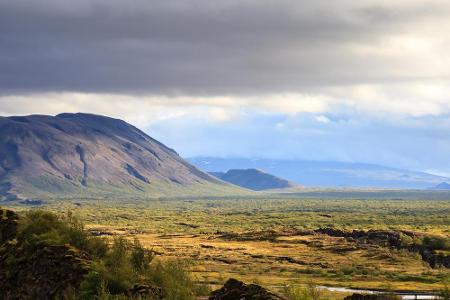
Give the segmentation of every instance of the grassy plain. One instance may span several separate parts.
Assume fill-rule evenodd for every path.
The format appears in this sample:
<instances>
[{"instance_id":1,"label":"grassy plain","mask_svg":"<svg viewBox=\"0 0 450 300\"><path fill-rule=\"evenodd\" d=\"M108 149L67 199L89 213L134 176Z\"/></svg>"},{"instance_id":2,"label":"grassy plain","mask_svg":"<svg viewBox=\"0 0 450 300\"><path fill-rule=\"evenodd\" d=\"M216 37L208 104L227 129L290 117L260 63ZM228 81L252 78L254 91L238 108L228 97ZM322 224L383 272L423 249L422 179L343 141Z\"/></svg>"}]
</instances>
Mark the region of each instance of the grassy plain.
<instances>
[{"instance_id":1,"label":"grassy plain","mask_svg":"<svg viewBox=\"0 0 450 300\"><path fill-rule=\"evenodd\" d=\"M407 290L438 290L450 275L449 269L432 269L427 263L423 262L418 254L371 245L361 245L344 239L322 235L283 234L267 238L266 232L286 233L291 231L327 227L347 229L377 229L410 230L423 233L450 237L450 193L434 191L328 191L313 190L297 193L257 193L247 196L207 198L112 199L96 199L49 200L42 208L62 213L71 210L83 220L88 228L102 234L114 234L139 238L144 245L161 253L161 260L173 257L190 259L193 263L193 270L198 280L213 285L219 285L231 277L250 282L257 282L273 289L279 289L288 284L298 285L310 283L321 285L360 288ZM245 238L237 239L225 238L229 234L244 234ZM30 209L24 206L15 206L15 209Z\"/></svg>"}]
</instances>

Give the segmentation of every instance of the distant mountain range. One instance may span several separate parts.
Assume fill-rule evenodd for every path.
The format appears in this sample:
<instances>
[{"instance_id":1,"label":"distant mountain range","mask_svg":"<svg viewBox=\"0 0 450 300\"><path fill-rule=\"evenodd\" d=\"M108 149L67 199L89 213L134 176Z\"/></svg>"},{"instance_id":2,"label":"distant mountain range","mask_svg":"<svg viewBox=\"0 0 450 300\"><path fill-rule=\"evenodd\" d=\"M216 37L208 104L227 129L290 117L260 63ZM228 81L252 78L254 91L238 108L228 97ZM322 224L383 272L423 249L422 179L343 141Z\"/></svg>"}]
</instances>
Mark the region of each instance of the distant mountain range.
<instances>
[{"instance_id":1,"label":"distant mountain range","mask_svg":"<svg viewBox=\"0 0 450 300\"><path fill-rule=\"evenodd\" d=\"M0 117L0 199L7 200L35 197L114 197L133 196L151 197L208 193L224 192L237 189L198 169L184 160L176 152L150 137L140 130L121 120L90 114L71 114L65 113L55 116L36 115L13 117Z\"/></svg>"},{"instance_id":2,"label":"distant mountain range","mask_svg":"<svg viewBox=\"0 0 450 300\"><path fill-rule=\"evenodd\" d=\"M305 186L314 187L344 187L367 188L389 188L412 189L420 189L429 188L443 182L450 181L448 178L431 174L371 164L359 163L293 160L256 159L236 158L198 157L186 159L199 168L207 172L225 172L231 169L246 169L248 168L259 169L274 175Z\"/></svg>"},{"instance_id":3,"label":"distant mountain range","mask_svg":"<svg viewBox=\"0 0 450 300\"><path fill-rule=\"evenodd\" d=\"M256 191L260 191L274 189L281 189L293 187L297 185L289 181L267 173L257 169L233 169L226 172L210 172L210 174L222 180L235 185Z\"/></svg>"},{"instance_id":4,"label":"distant mountain range","mask_svg":"<svg viewBox=\"0 0 450 300\"><path fill-rule=\"evenodd\" d=\"M431 188L431 189L436 190L450 190L450 184L446 182L443 182L439 184Z\"/></svg>"}]
</instances>

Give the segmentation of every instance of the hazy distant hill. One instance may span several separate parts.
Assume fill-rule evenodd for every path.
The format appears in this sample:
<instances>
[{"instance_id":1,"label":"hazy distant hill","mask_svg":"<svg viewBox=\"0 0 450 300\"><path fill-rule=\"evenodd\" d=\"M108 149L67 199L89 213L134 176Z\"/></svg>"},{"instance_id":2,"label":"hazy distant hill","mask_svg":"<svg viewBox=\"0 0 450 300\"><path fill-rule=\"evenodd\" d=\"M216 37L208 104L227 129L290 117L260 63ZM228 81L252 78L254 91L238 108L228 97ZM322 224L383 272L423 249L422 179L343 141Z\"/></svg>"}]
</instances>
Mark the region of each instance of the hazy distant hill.
<instances>
[{"instance_id":1,"label":"hazy distant hill","mask_svg":"<svg viewBox=\"0 0 450 300\"><path fill-rule=\"evenodd\" d=\"M446 182L443 182L439 184L431 188L431 189L438 190L450 190L450 184Z\"/></svg>"},{"instance_id":2,"label":"hazy distant hill","mask_svg":"<svg viewBox=\"0 0 450 300\"><path fill-rule=\"evenodd\" d=\"M189 193L189 189L200 191L219 190L230 186L199 170L180 157L176 152L150 137L143 132L124 121L102 116L86 114L64 114L54 116L35 115L16 117L0 117L0 194L5 198L13 199L16 195L22 198L43 196L117 196L127 194L139 194L149 196L164 196L178 192Z\"/></svg>"},{"instance_id":3,"label":"hazy distant hill","mask_svg":"<svg viewBox=\"0 0 450 300\"><path fill-rule=\"evenodd\" d=\"M211 172L210 174L214 175L222 180L233 184L239 186L249 189L257 191L267 190L272 189L279 189L292 187L297 186L287 180L286 180L257 169L233 169L226 172Z\"/></svg>"},{"instance_id":4,"label":"hazy distant hill","mask_svg":"<svg viewBox=\"0 0 450 300\"><path fill-rule=\"evenodd\" d=\"M364 187L387 188L426 188L450 180L446 178L430 174L375 165L371 164L335 162L275 160L266 159L225 158L203 157L189 158L188 160L201 169L208 172L222 172L232 169L243 169L250 168L261 169L272 174L296 183L300 183L305 186L324 187Z\"/></svg>"}]
</instances>

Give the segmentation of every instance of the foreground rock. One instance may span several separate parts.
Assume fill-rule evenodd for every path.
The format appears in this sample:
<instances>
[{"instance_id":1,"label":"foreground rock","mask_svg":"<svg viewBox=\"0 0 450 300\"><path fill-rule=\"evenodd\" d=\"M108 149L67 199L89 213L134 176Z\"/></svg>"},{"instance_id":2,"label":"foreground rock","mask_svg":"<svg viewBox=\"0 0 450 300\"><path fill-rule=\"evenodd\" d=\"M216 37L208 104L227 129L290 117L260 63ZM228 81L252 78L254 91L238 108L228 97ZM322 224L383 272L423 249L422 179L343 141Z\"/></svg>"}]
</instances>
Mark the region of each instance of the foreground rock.
<instances>
[{"instance_id":1,"label":"foreground rock","mask_svg":"<svg viewBox=\"0 0 450 300\"><path fill-rule=\"evenodd\" d=\"M23 245L16 240L17 226L19 218L17 214L10 210L0 209L0 299L53 299L69 291L78 287L90 268L90 259L87 254L68 245L46 245L42 244L32 245Z\"/></svg>"},{"instance_id":2,"label":"foreground rock","mask_svg":"<svg viewBox=\"0 0 450 300\"><path fill-rule=\"evenodd\" d=\"M17 230L18 219L18 215L14 212L10 210L0 208L0 246L4 243L15 238Z\"/></svg>"},{"instance_id":3,"label":"foreground rock","mask_svg":"<svg viewBox=\"0 0 450 300\"><path fill-rule=\"evenodd\" d=\"M344 300L397 300L401 299L401 298L395 295L377 294L362 294L357 293L353 294L344 298Z\"/></svg>"},{"instance_id":4,"label":"foreground rock","mask_svg":"<svg viewBox=\"0 0 450 300\"><path fill-rule=\"evenodd\" d=\"M90 260L86 254L68 245L54 246L39 246L31 253L21 247L17 248L13 242L8 242L0 248L0 289L3 293L3 299L53 299L78 287L86 274L88 273Z\"/></svg>"},{"instance_id":5,"label":"foreground rock","mask_svg":"<svg viewBox=\"0 0 450 300\"><path fill-rule=\"evenodd\" d=\"M127 291L127 296L131 298L132 299L145 299L160 300L164 299L164 293L161 287L155 286L150 284L146 285L141 284L137 284Z\"/></svg>"},{"instance_id":6,"label":"foreground rock","mask_svg":"<svg viewBox=\"0 0 450 300\"><path fill-rule=\"evenodd\" d=\"M279 296L268 291L259 285L253 284L248 285L242 282L235 279L229 279L224 285L221 289L212 292L208 300L237 300L235 299L244 300L284 300L286 299Z\"/></svg>"}]
</instances>

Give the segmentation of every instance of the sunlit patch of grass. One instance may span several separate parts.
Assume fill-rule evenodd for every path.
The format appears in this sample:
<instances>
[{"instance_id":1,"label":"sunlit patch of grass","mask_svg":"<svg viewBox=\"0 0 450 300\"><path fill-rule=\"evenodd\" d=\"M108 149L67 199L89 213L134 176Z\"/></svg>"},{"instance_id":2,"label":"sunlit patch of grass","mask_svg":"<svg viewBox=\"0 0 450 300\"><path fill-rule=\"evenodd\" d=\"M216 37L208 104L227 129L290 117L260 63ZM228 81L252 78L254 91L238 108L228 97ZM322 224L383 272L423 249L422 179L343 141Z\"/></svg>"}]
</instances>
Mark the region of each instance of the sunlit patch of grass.
<instances>
[{"instance_id":1,"label":"sunlit patch of grass","mask_svg":"<svg viewBox=\"0 0 450 300\"><path fill-rule=\"evenodd\" d=\"M275 240L233 241L220 239L218 232L233 232L237 233L270 230L283 230L287 228L310 229L329 227L348 229L376 229L409 230L448 237L450 230L450 201L442 194L437 195L432 193L428 196L422 192L372 192L362 195L342 192L338 196L319 191L317 193L283 194L261 194L254 196L190 197L150 199L133 198L119 199L112 197L108 199L50 199L44 207L61 214L71 210L82 219L88 228L106 231L132 239L136 237L147 247L161 253L163 257L186 258L196 262L191 268L198 280L216 287L232 276L250 283L256 279L264 285L276 289L288 283L297 284L315 283L319 285L330 285L360 288L382 288L390 283L395 289L440 289L448 269L433 269L421 260L418 254L377 247L360 248L344 239L325 236L286 236ZM292 257L292 263L279 257ZM22 205L15 209L25 209Z\"/></svg>"}]
</instances>

